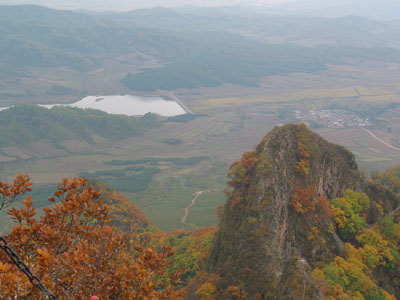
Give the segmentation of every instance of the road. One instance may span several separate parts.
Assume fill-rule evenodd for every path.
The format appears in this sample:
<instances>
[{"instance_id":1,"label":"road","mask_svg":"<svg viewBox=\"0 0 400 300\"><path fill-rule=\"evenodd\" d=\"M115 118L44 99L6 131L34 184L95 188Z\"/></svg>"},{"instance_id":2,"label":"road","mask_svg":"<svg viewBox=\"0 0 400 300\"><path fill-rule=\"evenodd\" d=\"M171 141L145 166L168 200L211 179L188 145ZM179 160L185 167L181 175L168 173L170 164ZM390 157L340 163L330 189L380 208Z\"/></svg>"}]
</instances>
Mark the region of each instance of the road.
<instances>
[{"instance_id":1,"label":"road","mask_svg":"<svg viewBox=\"0 0 400 300\"><path fill-rule=\"evenodd\" d=\"M382 143L389 147L389 148L400 151L400 148L398 148L394 146L393 146L376 136L375 134L368 130L364 128L362 128L362 130L368 133L377 140Z\"/></svg>"},{"instance_id":2,"label":"road","mask_svg":"<svg viewBox=\"0 0 400 300\"><path fill-rule=\"evenodd\" d=\"M178 98L171 92L166 93L174 100L189 114L193 114L193 112Z\"/></svg>"}]
</instances>

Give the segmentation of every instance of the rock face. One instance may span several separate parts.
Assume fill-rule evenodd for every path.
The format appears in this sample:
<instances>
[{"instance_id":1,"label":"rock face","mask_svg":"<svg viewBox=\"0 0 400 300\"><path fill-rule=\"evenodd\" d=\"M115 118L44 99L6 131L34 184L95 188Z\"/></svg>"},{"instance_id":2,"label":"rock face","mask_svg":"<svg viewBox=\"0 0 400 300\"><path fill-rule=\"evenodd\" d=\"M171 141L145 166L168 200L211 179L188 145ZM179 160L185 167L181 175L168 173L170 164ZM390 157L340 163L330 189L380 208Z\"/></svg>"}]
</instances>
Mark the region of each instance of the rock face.
<instances>
[{"instance_id":1,"label":"rock face","mask_svg":"<svg viewBox=\"0 0 400 300\"><path fill-rule=\"evenodd\" d=\"M331 219L324 215L329 207L328 199L342 196L343 192L349 188L359 192L364 186L364 180L358 169L354 155L343 147L329 143L302 124L277 127L266 136L253 152L244 153L242 160L232 165L226 203L219 227L207 265L207 272L217 274L221 280L218 288L222 290L231 285L237 286L245 290L256 299L324 299L321 291L314 285L310 271L315 262L328 259L340 254L343 245L333 228Z\"/></svg>"}]
</instances>

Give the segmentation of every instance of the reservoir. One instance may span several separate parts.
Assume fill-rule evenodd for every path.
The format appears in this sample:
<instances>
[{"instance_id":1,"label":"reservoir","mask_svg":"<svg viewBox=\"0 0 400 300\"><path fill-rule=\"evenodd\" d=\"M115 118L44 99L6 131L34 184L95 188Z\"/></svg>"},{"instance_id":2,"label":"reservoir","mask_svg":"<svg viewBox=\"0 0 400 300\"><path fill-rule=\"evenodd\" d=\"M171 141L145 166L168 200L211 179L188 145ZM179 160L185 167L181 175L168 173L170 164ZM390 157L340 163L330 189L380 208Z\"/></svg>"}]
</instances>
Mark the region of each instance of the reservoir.
<instances>
[{"instance_id":1,"label":"reservoir","mask_svg":"<svg viewBox=\"0 0 400 300\"><path fill-rule=\"evenodd\" d=\"M119 114L133 116L143 115L147 113L154 113L159 115L168 117L177 115L186 114L186 111L175 101L170 101L160 97L143 97L128 95L122 96L88 96L76 102L69 104L62 104L40 105L44 107L50 108L56 105L63 105L71 107L75 107L85 109L87 108L100 110L112 114Z\"/></svg>"}]
</instances>

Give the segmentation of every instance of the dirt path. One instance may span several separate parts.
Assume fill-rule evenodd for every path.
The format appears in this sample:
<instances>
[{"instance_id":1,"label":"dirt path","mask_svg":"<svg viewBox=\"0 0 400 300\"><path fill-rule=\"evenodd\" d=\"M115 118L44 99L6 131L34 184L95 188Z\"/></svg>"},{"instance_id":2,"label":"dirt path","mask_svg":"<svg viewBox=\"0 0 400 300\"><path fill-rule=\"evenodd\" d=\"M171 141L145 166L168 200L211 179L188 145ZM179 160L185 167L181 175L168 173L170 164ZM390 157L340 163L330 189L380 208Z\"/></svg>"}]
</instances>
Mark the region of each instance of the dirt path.
<instances>
[{"instance_id":1,"label":"dirt path","mask_svg":"<svg viewBox=\"0 0 400 300\"><path fill-rule=\"evenodd\" d=\"M186 222L187 216L188 218L189 209L194 206L197 200L201 195L202 194L206 192L211 192L211 190L207 190L205 191L200 191L196 192L193 194L194 196L192 200L191 204L190 204L185 208L185 212L184 215L181 220L182 224L185 224Z\"/></svg>"},{"instance_id":2,"label":"dirt path","mask_svg":"<svg viewBox=\"0 0 400 300\"><path fill-rule=\"evenodd\" d=\"M364 128L362 128L362 130L368 133L377 140L382 143L389 147L389 148L400 151L400 148L395 147L386 142L375 135L375 134L368 130Z\"/></svg>"}]
</instances>

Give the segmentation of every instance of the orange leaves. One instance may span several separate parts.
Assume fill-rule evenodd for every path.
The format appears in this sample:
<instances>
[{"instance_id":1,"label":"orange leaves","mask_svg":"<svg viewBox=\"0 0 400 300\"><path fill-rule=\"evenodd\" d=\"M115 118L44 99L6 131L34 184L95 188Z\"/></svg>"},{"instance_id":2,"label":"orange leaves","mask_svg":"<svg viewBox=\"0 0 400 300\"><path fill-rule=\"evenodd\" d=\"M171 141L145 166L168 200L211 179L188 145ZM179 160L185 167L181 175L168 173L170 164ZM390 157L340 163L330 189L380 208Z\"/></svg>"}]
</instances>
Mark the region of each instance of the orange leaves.
<instances>
[{"instance_id":1,"label":"orange leaves","mask_svg":"<svg viewBox=\"0 0 400 300\"><path fill-rule=\"evenodd\" d=\"M43 250L39 248L36 250L39 256L38 255L38 259L43 261L45 263L50 261L51 260L49 252L45 249Z\"/></svg>"},{"instance_id":2,"label":"orange leaves","mask_svg":"<svg viewBox=\"0 0 400 300\"><path fill-rule=\"evenodd\" d=\"M64 179L50 200L57 203L43 210L45 214L38 220L34 218L36 213L30 197L25 200L23 208L10 210L9 215L18 223L7 238L9 242L42 281L44 285L57 294L59 299L87 300L89 295L98 294L104 299L176 299L177 294L175 290L176 274L165 274L173 254L170 248L165 246L158 249L130 245L130 241L141 240L136 235L117 233L107 224L111 209L100 199L101 193L87 184L87 180L82 178L75 179ZM22 274L17 271L15 267L0 264L0 299L22 298L27 297L40 300L44 299L38 290L33 288ZM15 191L20 192L28 189L28 181L22 175L16 185ZM7 261L3 253L0 253L0 262Z\"/></svg>"},{"instance_id":3,"label":"orange leaves","mask_svg":"<svg viewBox=\"0 0 400 300\"><path fill-rule=\"evenodd\" d=\"M5 264L4 265L1 261L0 263L0 272L5 272L9 269L9 265Z\"/></svg>"},{"instance_id":4,"label":"orange leaves","mask_svg":"<svg viewBox=\"0 0 400 300\"><path fill-rule=\"evenodd\" d=\"M22 214L21 216L20 211L14 208L13 208L11 209L10 209L8 213L11 217L11 219L12 219L18 222L18 223L22 223Z\"/></svg>"},{"instance_id":5,"label":"orange leaves","mask_svg":"<svg viewBox=\"0 0 400 300\"><path fill-rule=\"evenodd\" d=\"M241 164L246 170L250 170L250 169L255 167L259 161L259 160L256 156L254 151L247 151L249 152L245 152L242 156Z\"/></svg>"},{"instance_id":6,"label":"orange leaves","mask_svg":"<svg viewBox=\"0 0 400 300\"><path fill-rule=\"evenodd\" d=\"M22 201L24 205L23 207L18 210L14 209L14 208L9 211L8 214L12 217L10 218L14 220L21 224L24 222L27 224L32 225L36 223L36 221L34 218L36 214L36 211L32 204L32 200L31 196L28 196L27 199Z\"/></svg>"},{"instance_id":7,"label":"orange leaves","mask_svg":"<svg viewBox=\"0 0 400 300\"><path fill-rule=\"evenodd\" d=\"M299 187L295 187L293 192L291 201L290 203L291 205L297 213L305 214L309 212L314 212L316 209L316 203L315 199L316 193L316 188L314 187L307 187L303 189Z\"/></svg>"},{"instance_id":8,"label":"orange leaves","mask_svg":"<svg viewBox=\"0 0 400 300\"><path fill-rule=\"evenodd\" d=\"M332 211L331 211L329 203L326 197L324 196L319 196L317 200L318 208L318 212L321 218L326 219L324 218L328 218L332 216Z\"/></svg>"},{"instance_id":9,"label":"orange leaves","mask_svg":"<svg viewBox=\"0 0 400 300\"><path fill-rule=\"evenodd\" d=\"M248 151L243 154L241 161L237 161L232 164L230 168L230 173L229 171L228 176L231 180L227 183L231 186L235 186L243 184L248 185L250 184L251 176L251 171L254 170L259 163L260 162L260 158L256 156L255 151Z\"/></svg>"},{"instance_id":10,"label":"orange leaves","mask_svg":"<svg viewBox=\"0 0 400 300\"><path fill-rule=\"evenodd\" d=\"M248 293L245 291L236 286L230 286L225 290L224 295L227 298L225 299L240 300L244 300L248 299Z\"/></svg>"},{"instance_id":11,"label":"orange leaves","mask_svg":"<svg viewBox=\"0 0 400 300\"><path fill-rule=\"evenodd\" d=\"M23 194L32 190L30 187L32 186L32 183L30 181L30 177L27 175L21 174L19 173L13 183L12 191L14 194L15 195Z\"/></svg>"},{"instance_id":12,"label":"orange leaves","mask_svg":"<svg viewBox=\"0 0 400 300\"><path fill-rule=\"evenodd\" d=\"M100 222L102 225L106 225L110 210L102 201L99 201L100 194L90 186L86 186L87 182L87 179L81 178L76 178L72 179L63 179L62 183L58 186L58 190L53 194L62 202L55 205L53 210L48 211L49 221L53 223L58 218L65 216L71 216L68 220L70 224L73 224L83 222L87 224ZM75 217L79 215L85 216L85 221ZM56 199L53 197L48 200L55 203Z\"/></svg>"},{"instance_id":13,"label":"orange leaves","mask_svg":"<svg viewBox=\"0 0 400 300\"><path fill-rule=\"evenodd\" d=\"M290 203L296 213L305 214L312 212L317 212L320 219L325 219L332 216L332 212L328 200L323 196L318 196L316 187L312 186L304 188L300 188L299 186L295 186L292 195L291 201Z\"/></svg>"},{"instance_id":14,"label":"orange leaves","mask_svg":"<svg viewBox=\"0 0 400 300\"><path fill-rule=\"evenodd\" d=\"M15 201L17 197L27 192L31 191L31 188L32 184L28 175L24 175L19 173L15 179L12 185L12 186L4 182L0 182L0 210L8 206L13 202Z\"/></svg>"},{"instance_id":15,"label":"orange leaves","mask_svg":"<svg viewBox=\"0 0 400 300\"><path fill-rule=\"evenodd\" d=\"M12 186L4 182L0 182L0 193L2 196L9 197L14 197L27 192L31 191L30 185L31 186L33 185L30 181L30 177L27 175L21 174L19 173L15 179Z\"/></svg>"},{"instance_id":16,"label":"orange leaves","mask_svg":"<svg viewBox=\"0 0 400 300\"><path fill-rule=\"evenodd\" d=\"M22 201L25 206L24 208L20 210L21 214L25 219L25 221L31 225L36 221L32 219L36 214L35 208L32 205L32 200L31 196L28 196L27 199Z\"/></svg>"},{"instance_id":17,"label":"orange leaves","mask_svg":"<svg viewBox=\"0 0 400 300\"><path fill-rule=\"evenodd\" d=\"M231 207L237 207L237 206L241 207L241 206L244 201L245 200L241 197L237 196L238 197L232 197L228 200L231 202L229 202Z\"/></svg>"}]
</instances>

